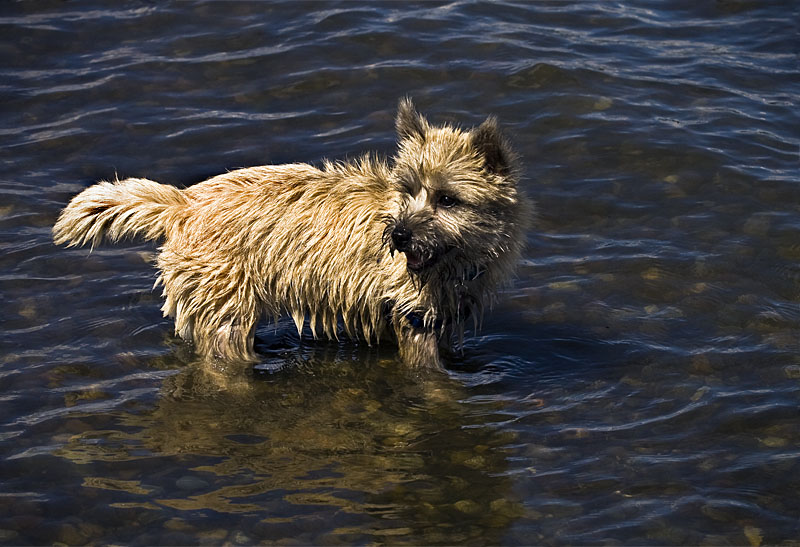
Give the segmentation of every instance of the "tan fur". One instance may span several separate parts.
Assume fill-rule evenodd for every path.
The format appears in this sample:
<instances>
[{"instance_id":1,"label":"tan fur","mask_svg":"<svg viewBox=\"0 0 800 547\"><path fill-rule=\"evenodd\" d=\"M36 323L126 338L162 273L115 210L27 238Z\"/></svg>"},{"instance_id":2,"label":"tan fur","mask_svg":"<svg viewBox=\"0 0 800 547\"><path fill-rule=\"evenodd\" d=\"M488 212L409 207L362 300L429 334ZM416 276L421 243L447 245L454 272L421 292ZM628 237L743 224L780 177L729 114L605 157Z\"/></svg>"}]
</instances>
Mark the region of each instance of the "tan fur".
<instances>
[{"instance_id":1,"label":"tan fur","mask_svg":"<svg viewBox=\"0 0 800 547\"><path fill-rule=\"evenodd\" d=\"M348 336L373 341L389 336L397 341L402 360L411 365L440 367L439 346L461 331L468 316L477 322L498 285L507 280L520 254L530 209L527 199L516 190L517 175L513 155L491 118L473 131L430 126L407 99L401 102L397 119L399 150L392 164L367 156L349 163L326 163L319 169L306 164L271 165L235 170L182 190L143 178L99 183L78 194L63 211L53 229L55 243L96 245L104 235L113 241L130 235L165 241L156 260L165 299L163 313L174 318L178 335L194 342L201 356L244 361L258 360L253 350L255 324L263 314L275 319L288 312L300 332L307 317L312 334L337 338L340 324Z\"/></svg>"}]
</instances>

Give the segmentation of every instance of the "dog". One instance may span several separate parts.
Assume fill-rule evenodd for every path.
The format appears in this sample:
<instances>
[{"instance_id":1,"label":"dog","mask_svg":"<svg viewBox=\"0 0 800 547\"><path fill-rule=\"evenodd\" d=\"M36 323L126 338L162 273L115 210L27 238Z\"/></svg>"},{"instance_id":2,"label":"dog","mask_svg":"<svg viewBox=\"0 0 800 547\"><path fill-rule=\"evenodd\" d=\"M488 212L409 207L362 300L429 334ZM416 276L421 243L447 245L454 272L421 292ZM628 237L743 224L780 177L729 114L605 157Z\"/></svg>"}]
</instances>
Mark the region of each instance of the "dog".
<instances>
[{"instance_id":1,"label":"dog","mask_svg":"<svg viewBox=\"0 0 800 547\"><path fill-rule=\"evenodd\" d=\"M447 347L457 335L463 339L464 324L470 317L477 327L486 305L494 300L497 288L508 281L520 256L533 205L519 188L519 160L492 116L471 131L448 125L432 126L408 98L400 100L396 118L398 150L390 162L369 153L351 162L325 162L318 167L302 163L253 167L230 171L184 189L140 178L99 182L74 197L53 226L54 243L74 246L135 236L163 241L155 263L160 273L155 286L163 285L163 315L174 318L176 334L192 343L203 359L252 362L259 361L253 347L256 324L263 315L275 319L290 314L300 334L307 320L311 333L338 339L340 333L370 342L391 338L397 343L400 359L409 366L441 368L440 346Z\"/></svg>"}]
</instances>

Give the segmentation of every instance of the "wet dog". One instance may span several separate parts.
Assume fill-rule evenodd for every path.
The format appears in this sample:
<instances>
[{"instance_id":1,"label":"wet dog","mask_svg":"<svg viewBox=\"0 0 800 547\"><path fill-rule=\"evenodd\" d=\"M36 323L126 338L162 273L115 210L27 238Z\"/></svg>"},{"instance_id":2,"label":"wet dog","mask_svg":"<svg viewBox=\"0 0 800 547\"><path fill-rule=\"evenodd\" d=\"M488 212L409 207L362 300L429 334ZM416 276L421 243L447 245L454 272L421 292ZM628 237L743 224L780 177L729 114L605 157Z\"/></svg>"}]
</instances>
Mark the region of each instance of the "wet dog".
<instances>
[{"instance_id":1,"label":"wet dog","mask_svg":"<svg viewBox=\"0 0 800 547\"><path fill-rule=\"evenodd\" d=\"M413 366L441 367L439 348L461 333L466 319L478 320L498 287L510 277L523 245L532 205L518 188L517 158L492 117L472 130L430 125L407 98L400 102L396 120L398 151L390 162L366 155L352 162L326 162L319 168L306 164L267 165L236 170L212 178L183 190L139 177L99 183L78 194L63 211L53 229L55 243L78 245L135 236L164 241L157 258L158 284L163 284L164 314L174 318L177 334L193 343L200 356L231 361L256 361L253 347L255 326L263 314L276 319L287 312L301 332L307 319L311 333L337 337L340 332L369 341L391 338L396 341L402 361Z\"/></svg>"}]
</instances>

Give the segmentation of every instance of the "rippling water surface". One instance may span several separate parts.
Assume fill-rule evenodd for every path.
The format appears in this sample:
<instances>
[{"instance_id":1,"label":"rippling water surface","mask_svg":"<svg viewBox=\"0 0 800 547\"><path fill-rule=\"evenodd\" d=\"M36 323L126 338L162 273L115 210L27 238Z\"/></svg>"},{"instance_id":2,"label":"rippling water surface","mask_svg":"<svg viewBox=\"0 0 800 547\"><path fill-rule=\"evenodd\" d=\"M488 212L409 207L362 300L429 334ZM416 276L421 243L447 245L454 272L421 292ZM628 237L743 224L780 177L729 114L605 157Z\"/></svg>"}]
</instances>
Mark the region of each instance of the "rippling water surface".
<instances>
[{"instance_id":1,"label":"rippling water surface","mask_svg":"<svg viewBox=\"0 0 800 547\"><path fill-rule=\"evenodd\" d=\"M590 1L514 3L8 2L0 6L0 325L0 544L384 543L395 544L795 544L800 534L800 141L797 9L792 1L617 2ZM391 155L396 99L408 93L432 120L474 124L497 114L525 161L524 189L537 201L539 215L514 284L441 375L404 372L391 347L300 341L288 322L257 331L264 362L249 374L220 378L199 367L161 314L154 270L147 260L156 247L135 242L116 247L70 250L53 246L49 228L71 196L99 179L138 175L181 186L241 166L357 156L368 149Z\"/></svg>"}]
</instances>

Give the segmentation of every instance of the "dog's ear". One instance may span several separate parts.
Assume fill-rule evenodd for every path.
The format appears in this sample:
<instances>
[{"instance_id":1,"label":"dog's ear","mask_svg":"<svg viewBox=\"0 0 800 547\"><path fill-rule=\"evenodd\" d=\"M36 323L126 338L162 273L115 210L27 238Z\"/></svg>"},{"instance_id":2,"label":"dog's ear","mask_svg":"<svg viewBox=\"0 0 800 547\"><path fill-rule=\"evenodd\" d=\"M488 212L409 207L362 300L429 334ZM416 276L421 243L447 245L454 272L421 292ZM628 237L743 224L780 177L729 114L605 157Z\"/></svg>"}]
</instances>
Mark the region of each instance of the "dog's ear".
<instances>
[{"instance_id":1,"label":"dog's ear","mask_svg":"<svg viewBox=\"0 0 800 547\"><path fill-rule=\"evenodd\" d=\"M516 155L510 145L501 132L496 119L492 116L488 118L478 127L471 132L472 144L484 156L485 167L488 172L504 176L510 176L515 170Z\"/></svg>"},{"instance_id":2,"label":"dog's ear","mask_svg":"<svg viewBox=\"0 0 800 547\"><path fill-rule=\"evenodd\" d=\"M404 97L399 102L396 120L396 128L399 140L417 137L424 139L428 128L428 124L424 117L417 112L410 97Z\"/></svg>"}]
</instances>

